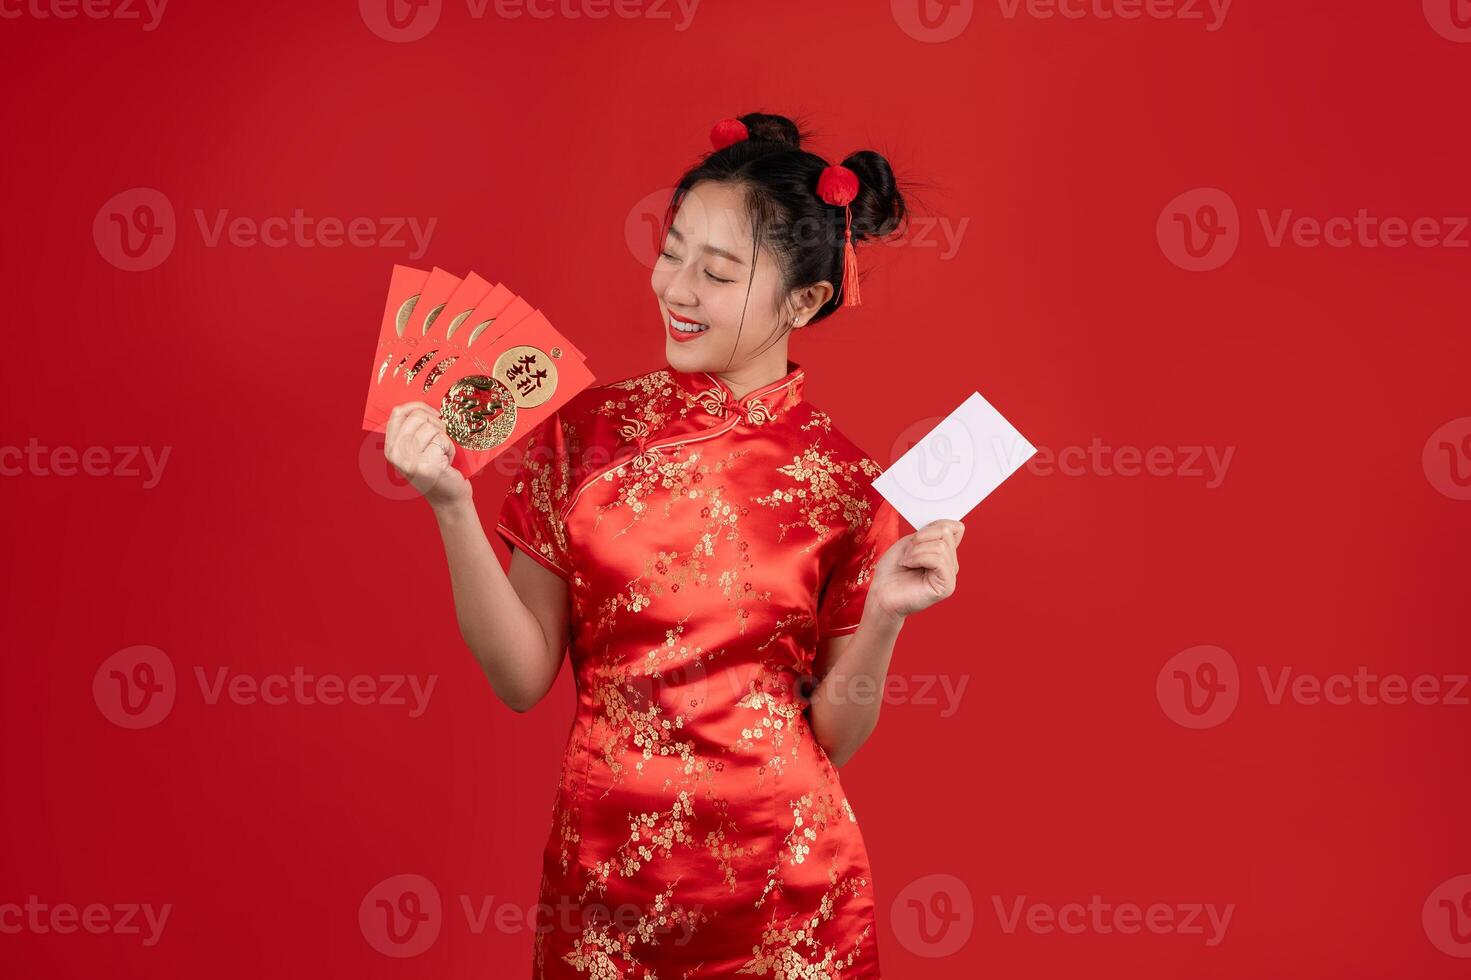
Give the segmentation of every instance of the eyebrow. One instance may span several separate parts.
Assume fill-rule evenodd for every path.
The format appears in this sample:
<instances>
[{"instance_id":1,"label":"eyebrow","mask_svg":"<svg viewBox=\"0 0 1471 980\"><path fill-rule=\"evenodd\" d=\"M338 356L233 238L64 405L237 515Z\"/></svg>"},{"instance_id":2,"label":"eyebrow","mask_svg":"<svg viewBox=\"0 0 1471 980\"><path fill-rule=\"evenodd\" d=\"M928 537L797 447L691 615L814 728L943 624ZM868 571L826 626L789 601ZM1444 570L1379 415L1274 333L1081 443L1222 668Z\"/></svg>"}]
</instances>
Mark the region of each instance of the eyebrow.
<instances>
[{"instance_id":1,"label":"eyebrow","mask_svg":"<svg viewBox=\"0 0 1471 980\"><path fill-rule=\"evenodd\" d=\"M703 245L703 251L719 256L740 265L746 264L743 259L727 251L708 244ZM671 225L668 231L683 243L685 237L675 228Z\"/></svg>"}]
</instances>

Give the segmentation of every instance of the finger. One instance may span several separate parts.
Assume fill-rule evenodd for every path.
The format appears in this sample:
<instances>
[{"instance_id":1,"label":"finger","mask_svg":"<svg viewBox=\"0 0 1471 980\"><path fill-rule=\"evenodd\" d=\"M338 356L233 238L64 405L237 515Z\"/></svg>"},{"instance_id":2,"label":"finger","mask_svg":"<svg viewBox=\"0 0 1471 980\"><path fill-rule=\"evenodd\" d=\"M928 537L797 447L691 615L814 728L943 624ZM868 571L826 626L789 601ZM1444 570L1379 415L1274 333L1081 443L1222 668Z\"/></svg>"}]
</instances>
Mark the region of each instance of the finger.
<instances>
[{"instance_id":1,"label":"finger","mask_svg":"<svg viewBox=\"0 0 1471 980\"><path fill-rule=\"evenodd\" d=\"M423 424L413 433L408 444L415 455L421 455L441 434L438 429L428 424Z\"/></svg>"},{"instance_id":2,"label":"finger","mask_svg":"<svg viewBox=\"0 0 1471 980\"><path fill-rule=\"evenodd\" d=\"M412 414L400 422L396 439L393 444L393 451L401 456L410 455L419 449L418 434L424 431L434 431L433 427L429 425L422 414Z\"/></svg>"},{"instance_id":3,"label":"finger","mask_svg":"<svg viewBox=\"0 0 1471 980\"><path fill-rule=\"evenodd\" d=\"M446 424L439 412L421 404L417 404L406 413L406 417L413 418L421 418L431 422L443 429Z\"/></svg>"},{"instance_id":4,"label":"finger","mask_svg":"<svg viewBox=\"0 0 1471 980\"><path fill-rule=\"evenodd\" d=\"M947 538L958 541L964 531L965 525L960 522L942 519L938 519L927 524L914 534L917 541L943 540Z\"/></svg>"},{"instance_id":5,"label":"finger","mask_svg":"<svg viewBox=\"0 0 1471 980\"><path fill-rule=\"evenodd\" d=\"M958 561L952 545L937 543L905 557L901 564L906 567L932 569L954 575L958 574Z\"/></svg>"},{"instance_id":6,"label":"finger","mask_svg":"<svg viewBox=\"0 0 1471 980\"><path fill-rule=\"evenodd\" d=\"M924 567L933 568L945 558L946 552L943 545L938 543L931 543L912 546L901 561L902 565L909 567Z\"/></svg>"},{"instance_id":7,"label":"finger","mask_svg":"<svg viewBox=\"0 0 1471 980\"><path fill-rule=\"evenodd\" d=\"M436 448L442 453L447 456L452 455L452 443L448 436L442 431L437 429L431 429L431 435L426 446L426 450L430 448Z\"/></svg>"}]
</instances>

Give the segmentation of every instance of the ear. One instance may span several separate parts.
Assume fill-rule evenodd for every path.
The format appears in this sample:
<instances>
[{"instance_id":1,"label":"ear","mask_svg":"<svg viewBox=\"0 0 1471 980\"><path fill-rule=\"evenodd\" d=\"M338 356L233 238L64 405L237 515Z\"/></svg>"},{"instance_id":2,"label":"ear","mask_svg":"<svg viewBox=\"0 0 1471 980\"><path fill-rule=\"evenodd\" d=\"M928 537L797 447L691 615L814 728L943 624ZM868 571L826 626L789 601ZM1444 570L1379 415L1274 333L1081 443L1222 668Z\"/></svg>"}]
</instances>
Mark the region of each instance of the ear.
<instances>
[{"instance_id":1,"label":"ear","mask_svg":"<svg viewBox=\"0 0 1471 980\"><path fill-rule=\"evenodd\" d=\"M792 291L790 298L793 318L805 323L831 299L835 292L833 284L826 279L812 285Z\"/></svg>"}]
</instances>

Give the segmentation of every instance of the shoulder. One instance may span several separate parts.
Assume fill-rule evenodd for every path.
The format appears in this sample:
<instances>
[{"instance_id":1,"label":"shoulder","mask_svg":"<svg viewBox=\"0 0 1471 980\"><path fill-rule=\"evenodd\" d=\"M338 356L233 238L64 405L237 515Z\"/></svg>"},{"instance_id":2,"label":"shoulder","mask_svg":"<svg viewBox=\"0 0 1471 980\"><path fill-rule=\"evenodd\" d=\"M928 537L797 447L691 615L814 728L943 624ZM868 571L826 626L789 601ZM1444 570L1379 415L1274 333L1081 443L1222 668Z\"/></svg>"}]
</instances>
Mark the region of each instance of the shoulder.
<instances>
[{"instance_id":1,"label":"shoulder","mask_svg":"<svg viewBox=\"0 0 1471 980\"><path fill-rule=\"evenodd\" d=\"M543 422L545 428L543 438L556 438L566 453L579 459L579 466L594 466L606 461L621 446L658 429L680 410L679 388L666 369L661 368L618 379L607 383L591 385L576 393Z\"/></svg>"},{"instance_id":2,"label":"shoulder","mask_svg":"<svg viewBox=\"0 0 1471 980\"><path fill-rule=\"evenodd\" d=\"M613 433L632 416L637 417L648 414L677 394L677 386L667 370L662 368L640 373L602 384L592 385L578 392L558 410L563 427L588 439L595 439L601 434Z\"/></svg>"},{"instance_id":3,"label":"shoulder","mask_svg":"<svg viewBox=\"0 0 1471 980\"><path fill-rule=\"evenodd\" d=\"M884 471L877 458L844 433L827 412L808 401L804 401L794 409L790 420L800 442L811 451L847 471L867 478L869 483Z\"/></svg>"},{"instance_id":4,"label":"shoulder","mask_svg":"<svg viewBox=\"0 0 1471 980\"><path fill-rule=\"evenodd\" d=\"M821 483L839 506L837 510L845 519L848 535L863 536L887 501L872 484L885 470L878 458L845 434L826 411L808 401L802 401L791 414L791 431L797 433L799 442L797 465L822 474Z\"/></svg>"}]
</instances>

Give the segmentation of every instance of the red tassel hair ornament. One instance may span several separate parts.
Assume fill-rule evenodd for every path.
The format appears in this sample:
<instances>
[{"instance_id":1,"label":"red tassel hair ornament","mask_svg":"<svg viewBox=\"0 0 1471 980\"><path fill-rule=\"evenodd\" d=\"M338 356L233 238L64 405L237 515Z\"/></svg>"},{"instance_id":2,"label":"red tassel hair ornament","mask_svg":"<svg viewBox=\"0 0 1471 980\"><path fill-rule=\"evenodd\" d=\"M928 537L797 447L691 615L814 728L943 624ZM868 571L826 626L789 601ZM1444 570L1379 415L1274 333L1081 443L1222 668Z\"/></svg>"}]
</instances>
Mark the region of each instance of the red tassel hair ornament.
<instances>
[{"instance_id":1,"label":"red tassel hair ornament","mask_svg":"<svg viewBox=\"0 0 1471 980\"><path fill-rule=\"evenodd\" d=\"M856 252L851 233L851 202L856 198L860 186L857 174L845 166L835 165L824 168L819 178L817 192L820 198L829 205L845 207L845 232L842 306L855 306L861 303L858 280L858 269Z\"/></svg>"}]
</instances>

